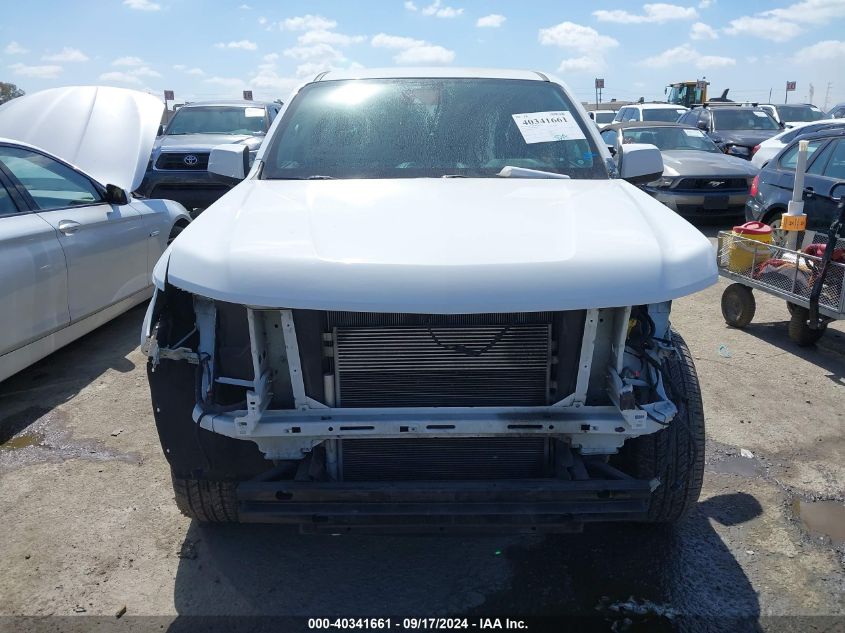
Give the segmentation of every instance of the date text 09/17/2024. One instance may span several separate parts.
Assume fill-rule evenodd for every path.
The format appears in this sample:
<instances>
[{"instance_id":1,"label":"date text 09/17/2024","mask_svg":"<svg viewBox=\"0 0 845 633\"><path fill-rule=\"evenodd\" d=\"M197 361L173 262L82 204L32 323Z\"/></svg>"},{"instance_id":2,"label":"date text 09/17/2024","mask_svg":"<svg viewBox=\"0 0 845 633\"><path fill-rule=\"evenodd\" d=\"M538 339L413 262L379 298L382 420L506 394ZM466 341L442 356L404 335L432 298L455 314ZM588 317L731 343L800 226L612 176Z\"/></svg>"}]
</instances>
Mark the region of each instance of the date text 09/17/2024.
<instances>
[{"instance_id":1,"label":"date text 09/17/2024","mask_svg":"<svg viewBox=\"0 0 845 633\"><path fill-rule=\"evenodd\" d=\"M467 618L404 618L400 619L386 618L308 618L308 630L381 630L385 631L400 630L527 630L528 626L524 620L505 618L481 618L471 620Z\"/></svg>"}]
</instances>

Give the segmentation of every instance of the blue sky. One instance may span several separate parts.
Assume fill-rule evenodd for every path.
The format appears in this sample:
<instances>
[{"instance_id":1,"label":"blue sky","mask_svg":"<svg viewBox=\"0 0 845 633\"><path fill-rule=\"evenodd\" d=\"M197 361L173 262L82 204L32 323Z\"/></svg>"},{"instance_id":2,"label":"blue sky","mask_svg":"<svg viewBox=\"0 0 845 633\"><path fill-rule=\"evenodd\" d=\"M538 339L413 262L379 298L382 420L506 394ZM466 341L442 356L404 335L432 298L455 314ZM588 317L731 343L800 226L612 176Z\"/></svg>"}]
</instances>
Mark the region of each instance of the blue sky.
<instances>
[{"instance_id":1,"label":"blue sky","mask_svg":"<svg viewBox=\"0 0 845 633\"><path fill-rule=\"evenodd\" d=\"M762 0L699 0L642 4L626 0L571 1L567 0L412 0L305 1L295 0L93 0L57 1L4 2L0 32L0 81L11 81L28 92L64 84L110 84L161 93L165 88L175 90L177 101L240 96L242 89L252 89L256 98L286 98L292 87L326 69L360 66L433 65L518 67L547 71L562 77L581 100L592 99L594 76L605 78L604 99L662 98L667 82L707 76L714 92L730 87L733 98L764 100L783 101L785 81L799 82L789 101L805 101L813 83L813 102L823 107L829 82L828 105L845 100L845 0L766 1Z\"/></svg>"}]
</instances>

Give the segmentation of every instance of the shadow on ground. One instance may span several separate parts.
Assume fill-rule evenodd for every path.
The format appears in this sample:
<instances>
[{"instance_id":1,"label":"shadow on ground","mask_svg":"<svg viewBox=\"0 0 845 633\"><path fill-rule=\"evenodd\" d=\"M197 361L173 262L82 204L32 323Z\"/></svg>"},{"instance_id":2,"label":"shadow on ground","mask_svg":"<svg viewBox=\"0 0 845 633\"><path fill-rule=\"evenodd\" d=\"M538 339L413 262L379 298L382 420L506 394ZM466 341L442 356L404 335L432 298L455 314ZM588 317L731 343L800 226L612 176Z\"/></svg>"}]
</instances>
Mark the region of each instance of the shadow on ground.
<instances>
[{"instance_id":1,"label":"shadow on ground","mask_svg":"<svg viewBox=\"0 0 845 633\"><path fill-rule=\"evenodd\" d=\"M463 615L472 618L502 616L540 618L533 631L560 624L559 617L580 619L579 631L605 630L646 631L675 630L679 622L685 622L684 630L758 631L759 602L747 576L709 521L735 526L762 514L760 504L752 495L737 493L713 497L700 504L690 517L673 529L647 525L607 524L589 525L583 533L541 537L351 536L303 536L275 526L238 526L202 527L194 522L187 534L175 583L175 605L179 615L170 628L171 633L196 630L199 620L206 629L220 625L226 630L280 630L278 617L422 617ZM306 620L287 620L285 630L306 630Z\"/></svg>"},{"instance_id":2,"label":"shadow on ground","mask_svg":"<svg viewBox=\"0 0 845 633\"><path fill-rule=\"evenodd\" d=\"M110 369L125 373L133 370L135 365L125 357L139 345L141 325L146 307L146 301L103 326L0 383L0 445L22 431L56 407L72 398Z\"/></svg>"},{"instance_id":3,"label":"shadow on ground","mask_svg":"<svg viewBox=\"0 0 845 633\"><path fill-rule=\"evenodd\" d=\"M806 347L800 347L789 338L788 331L788 322L762 322L752 323L744 328L743 332L755 337L805 361L825 369L828 373L828 378L836 384L845 386L845 333L829 328L821 338L814 346ZM783 313L787 312L786 305Z\"/></svg>"}]
</instances>

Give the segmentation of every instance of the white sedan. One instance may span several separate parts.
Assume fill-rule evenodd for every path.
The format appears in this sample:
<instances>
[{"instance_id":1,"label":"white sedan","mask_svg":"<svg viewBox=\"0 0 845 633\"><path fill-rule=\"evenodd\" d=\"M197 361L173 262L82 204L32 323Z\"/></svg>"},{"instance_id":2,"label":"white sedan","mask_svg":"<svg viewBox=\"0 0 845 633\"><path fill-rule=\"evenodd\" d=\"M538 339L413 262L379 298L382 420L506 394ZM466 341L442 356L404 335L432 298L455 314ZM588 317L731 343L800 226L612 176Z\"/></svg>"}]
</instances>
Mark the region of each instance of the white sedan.
<instances>
[{"instance_id":1,"label":"white sedan","mask_svg":"<svg viewBox=\"0 0 845 633\"><path fill-rule=\"evenodd\" d=\"M845 127L845 120L828 119L812 122L797 123L792 127L766 140L753 149L751 161L754 166L761 169L787 145L800 135L808 134L832 127Z\"/></svg>"},{"instance_id":2,"label":"white sedan","mask_svg":"<svg viewBox=\"0 0 845 633\"><path fill-rule=\"evenodd\" d=\"M0 324L0 381L147 299L152 294L151 270L169 243L191 220L183 207L173 201L136 199L130 194L144 174L163 106L157 99L143 93L115 88L75 87L49 90L16 99L0 107Z\"/></svg>"}]
</instances>

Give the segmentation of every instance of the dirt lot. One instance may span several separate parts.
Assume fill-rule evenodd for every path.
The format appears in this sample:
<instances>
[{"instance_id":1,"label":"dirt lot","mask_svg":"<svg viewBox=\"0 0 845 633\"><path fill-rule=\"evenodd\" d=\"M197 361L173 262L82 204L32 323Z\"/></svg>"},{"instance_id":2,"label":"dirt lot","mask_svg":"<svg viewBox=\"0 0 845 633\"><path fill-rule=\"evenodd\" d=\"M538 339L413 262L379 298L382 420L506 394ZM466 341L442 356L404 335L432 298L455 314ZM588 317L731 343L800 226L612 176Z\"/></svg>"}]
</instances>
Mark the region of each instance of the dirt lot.
<instances>
[{"instance_id":1,"label":"dirt lot","mask_svg":"<svg viewBox=\"0 0 845 633\"><path fill-rule=\"evenodd\" d=\"M203 630L222 623L260 629L262 619L208 620L197 616L467 616L585 615L596 630L843 630L845 626L845 559L841 545L822 534L826 531L843 539L845 479L845 324L834 325L815 349L798 349L786 337L786 308L781 301L759 296L756 322L743 332L726 328L718 311L722 284L676 304L672 319L694 353L703 388L708 425L708 463L703 493L696 512L673 531L626 525L591 526L582 534L541 537L303 536L272 526L201 527L182 517L173 505L168 470L155 433L138 335L144 309L137 309L0 385L0 534L0 616L67 616L42 619L0 618L0 630ZM306 621L298 618L271 630L305 630Z\"/></svg>"}]
</instances>

